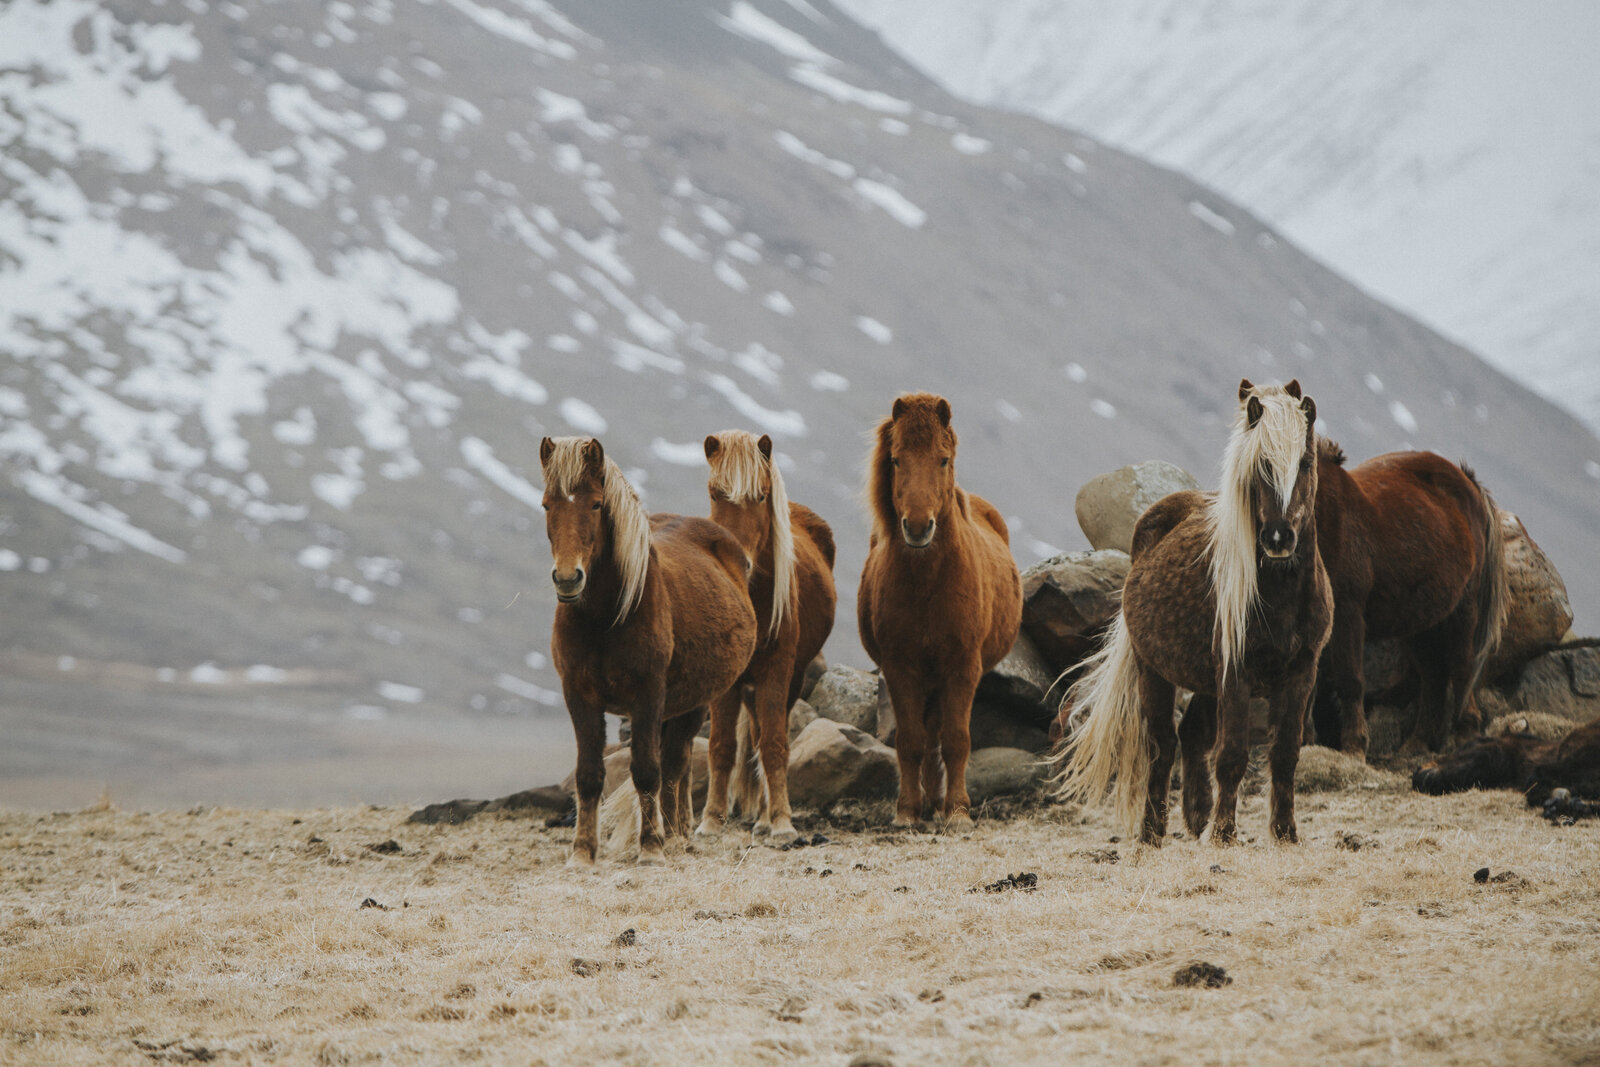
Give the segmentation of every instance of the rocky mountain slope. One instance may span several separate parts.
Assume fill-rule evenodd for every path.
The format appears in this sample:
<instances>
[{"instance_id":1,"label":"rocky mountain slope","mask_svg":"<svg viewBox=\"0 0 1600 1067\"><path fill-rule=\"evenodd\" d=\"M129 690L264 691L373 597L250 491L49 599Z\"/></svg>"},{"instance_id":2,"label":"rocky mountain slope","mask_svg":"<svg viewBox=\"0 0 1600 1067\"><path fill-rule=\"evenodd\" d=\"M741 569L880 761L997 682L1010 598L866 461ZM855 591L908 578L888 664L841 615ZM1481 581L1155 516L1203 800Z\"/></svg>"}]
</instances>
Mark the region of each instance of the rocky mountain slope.
<instances>
[{"instance_id":1,"label":"rocky mountain slope","mask_svg":"<svg viewBox=\"0 0 1600 1067\"><path fill-rule=\"evenodd\" d=\"M1196 177L1272 223L1341 273L1475 349L1499 367L1600 429L1600 203L1591 193L1600 163L1600 75L1587 45L1600 36L1600 9L1579 0L1552 0L1517 8L1491 2L1436 0L1399 5L1335 2L1189 4L1174 0L1125 6L1048 0L840 0L843 6L946 87L969 100L1035 114Z\"/></svg>"},{"instance_id":2,"label":"rocky mountain slope","mask_svg":"<svg viewBox=\"0 0 1600 1067\"><path fill-rule=\"evenodd\" d=\"M773 433L792 492L835 524L842 595L831 657L860 664L852 600L866 539L858 492L868 429L899 391L926 387L951 397L961 438L960 479L1009 516L1020 563L1083 544L1071 514L1074 492L1091 475L1125 462L1164 457L1211 479L1239 378L1302 378L1332 432L1356 458L1414 442L1472 462L1564 568L1582 621L1596 619L1600 579L1582 568L1600 521L1600 444L1568 416L1307 257L1267 225L1185 179L1039 121L958 103L829 5L795 0L454 0L268 5L17 0L0 11L0 565L8 609L0 626L0 802L67 803L90 780L154 803L487 796L560 776L571 742L546 646L552 605L538 499L540 435L598 433L657 510L705 512L703 435L733 425Z\"/></svg>"}]
</instances>

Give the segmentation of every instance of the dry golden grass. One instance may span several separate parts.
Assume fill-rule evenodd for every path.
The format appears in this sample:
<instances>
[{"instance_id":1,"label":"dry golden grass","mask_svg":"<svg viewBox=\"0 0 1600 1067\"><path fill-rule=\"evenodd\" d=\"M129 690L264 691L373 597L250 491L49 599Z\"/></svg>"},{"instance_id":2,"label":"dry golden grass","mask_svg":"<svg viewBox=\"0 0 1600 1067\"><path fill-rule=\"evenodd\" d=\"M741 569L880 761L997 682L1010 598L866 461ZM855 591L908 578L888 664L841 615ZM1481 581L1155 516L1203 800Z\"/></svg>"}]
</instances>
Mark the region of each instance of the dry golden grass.
<instances>
[{"instance_id":1,"label":"dry golden grass","mask_svg":"<svg viewBox=\"0 0 1600 1067\"><path fill-rule=\"evenodd\" d=\"M1299 848L1265 844L1262 798L1246 797L1240 828L1257 840L1228 850L1183 839L1154 851L1115 841L1102 811L1047 806L1007 819L983 818L970 838L845 829L803 818L832 841L790 852L742 848L736 836L673 854L664 870L606 864L590 874L563 868L570 832L518 818L481 817L461 827L408 826L405 810L0 813L0 1061L22 1063L272 1062L833 1063L943 1064L1101 1062L1600 1063L1600 824L1552 829L1507 792L1416 798L1390 783L1302 797ZM1196 959L1224 967L1232 983L1219 988L1177 987L1174 972ZM1039 875L1036 891L971 891L1023 870ZM1474 869L1513 870L1522 881L1474 884ZM369 849L393 839L398 854Z\"/></svg>"}]
</instances>

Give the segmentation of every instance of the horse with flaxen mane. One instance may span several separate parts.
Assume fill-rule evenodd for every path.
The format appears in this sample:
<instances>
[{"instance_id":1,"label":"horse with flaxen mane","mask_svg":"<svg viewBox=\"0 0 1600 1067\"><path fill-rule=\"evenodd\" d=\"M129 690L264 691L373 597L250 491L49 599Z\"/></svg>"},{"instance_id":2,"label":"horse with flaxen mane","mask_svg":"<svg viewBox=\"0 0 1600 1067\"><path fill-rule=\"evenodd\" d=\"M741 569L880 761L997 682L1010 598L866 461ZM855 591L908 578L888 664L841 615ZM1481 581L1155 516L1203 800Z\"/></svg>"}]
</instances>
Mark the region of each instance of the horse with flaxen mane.
<instances>
[{"instance_id":1,"label":"horse with flaxen mane","mask_svg":"<svg viewBox=\"0 0 1600 1067\"><path fill-rule=\"evenodd\" d=\"M957 441L947 400L929 393L898 397L889 418L878 424L867 478L872 530L858 595L859 632L864 648L881 669L895 714L900 782L895 825L909 825L921 817L925 800L952 831L972 827L965 772L970 752L970 720L973 697L981 676L1003 658L1015 642L1021 619L1021 588L1005 522L992 505L956 486L954 463Z\"/></svg>"},{"instance_id":2,"label":"horse with flaxen mane","mask_svg":"<svg viewBox=\"0 0 1600 1067\"><path fill-rule=\"evenodd\" d=\"M631 718L632 778L640 808L639 862L662 863L665 834L687 834L693 817L688 768L694 739L711 701L724 694L744 670L754 646L757 622L746 587L749 564L745 551L730 533L707 519L661 514L647 516L632 486L594 438L544 438L539 449L545 484L543 499L558 601L551 649L577 739L577 819L569 865L593 865L598 845L598 807L604 784L605 715L608 711Z\"/></svg>"},{"instance_id":3,"label":"horse with flaxen mane","mask_svg":"<svg viewBox=\"0 0 1600 1067\"><path fill-rule=\"evenodd\" d=\"M1122 607L1086 674L1066 696L1083 723L1056 750L1058 796L1097 800L1115 782L1117 811L1123 823L1144 842L1158 846L1165 835L1171 770L1181 734L1184 819L1197 839L1210 821L1215 844L1235 842L1237 793L1247 763L1249 699L1259 694L1270 701L1271 830L1279 841L1296 842L1292 784L1317 663L1332 627L1334 597L1318 549L1315 405L1294 380L1284 387L1257 387L1241 381L1240 406L1223 459L1220 491L1212 495L1184 490L1152 504L1136 524ZM1194 691L1180 727L1173 724L1176 688ZM1214 807L1208 757L1214 764L1216 790Z\"/></svg>"},{"instance_id":4,"label":"horse with flaxen mane","mask_svg":"<svg viewBox=\"0 0 1600 1067\"><path fill-rule=\"evenodd\" d=\"M783 477L772 457L772 439L740 430L728 430L705 437L704 448L711 470L708 482L712 519L735 536L753 562L748 585L758 624L755 651L738 682L711 706L710 787L699 833L714 834L724 826L730 803L730 775L742 811L755 817L755 833L778 845L795 839L787 790L788 712L798 698L808 665L821 650L833 627L836 598L833 576L835 545L829 525L808 508L788 500Z\"/></svg>"},{"instance_id":5,"label":"horse with flaxen mane","mask_svg":"<svg viewBox=\"0 0 1600 1067\"><path fill-rule=\"evenodd\" d=\"M1498 509L1470 470L1429 452L1389 453L1346 470L1343 451L1324 440L1319 451L1319 481L1316 508L1319 546L1334 591L1334 630L1322 657L1312 718L1318 743L1364 756L1368 738L1364 709L1363 648L1366 640L1402 638L1417 666L1421 682L1416 722L1401 751L1408 756L1440 748L1452 731L1474 734L1482 727L1473 692L1500 633L1508 594Z\"/></svg>"}]
</instances>

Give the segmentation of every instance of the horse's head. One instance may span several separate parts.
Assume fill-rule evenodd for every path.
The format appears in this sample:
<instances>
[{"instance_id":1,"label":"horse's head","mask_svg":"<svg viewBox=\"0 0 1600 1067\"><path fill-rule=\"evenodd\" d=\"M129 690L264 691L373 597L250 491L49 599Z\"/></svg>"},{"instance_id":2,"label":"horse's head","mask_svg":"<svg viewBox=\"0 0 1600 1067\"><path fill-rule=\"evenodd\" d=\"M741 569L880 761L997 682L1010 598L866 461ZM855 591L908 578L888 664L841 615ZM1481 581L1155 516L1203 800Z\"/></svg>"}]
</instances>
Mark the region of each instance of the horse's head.
<instances>
[{"instance_id":1,"label":"horse's head","mask_svg":"<svg viewBox=\"0 0 1600 1067\"><path fill-rule=\"evenodd\" d=\"M773 507L769 502L773 490L772 441L765 433L758 439L746 431L729 430L706 436L704 443L705 452L710 468L708 489L711 505L711 519L732 533L748 553L753 554L767 538L772 527Z\"/></svg>"},{"instance_id":2,"label":"horse's head","mask_svg":"<svg viewBox=\"0 0 1600 1067\"><path fill-rule=\"evenodd\" d=\"M542 501L554 565L551 574L559 601L570 604L580 599L594 563L605 547L606 525L604 513L606 465L603 448L597 439L543 438L539 452L545 485Z\"/></svg>"},{"instance_id":3,"label":"horse's head","mask_svg":"<svg viewBox=\"0 0 1600 1067\"><path fill-rule=\"evenodd\" d=\"M890 503L899 534L906 545L916 550L932 545L937 532L938 519L953 503L956 488L954 462L958 438L951 427L951 407L944 398L926 393L901 396L894 401L891 418L879 427L879 462L889 464Z\"/></svg>"},{"instance_id":4,"label":"horse's head","mask_svg":"<svg viewBox=\"0 0 1600 1067\"><path fill-rule=\"evenodd\" d=\"M1239 390L1248 454L1254 461L1243 475L1250 478L1249 494L1258 551L1269 561L1284 561L1294 557L1301 539L1314 519L1314 502L1317 489L1316 406L1310 396L1303 396L1297 379L1284 386L1257 387L1242 379Z\"/></svg>"}]
</instances>

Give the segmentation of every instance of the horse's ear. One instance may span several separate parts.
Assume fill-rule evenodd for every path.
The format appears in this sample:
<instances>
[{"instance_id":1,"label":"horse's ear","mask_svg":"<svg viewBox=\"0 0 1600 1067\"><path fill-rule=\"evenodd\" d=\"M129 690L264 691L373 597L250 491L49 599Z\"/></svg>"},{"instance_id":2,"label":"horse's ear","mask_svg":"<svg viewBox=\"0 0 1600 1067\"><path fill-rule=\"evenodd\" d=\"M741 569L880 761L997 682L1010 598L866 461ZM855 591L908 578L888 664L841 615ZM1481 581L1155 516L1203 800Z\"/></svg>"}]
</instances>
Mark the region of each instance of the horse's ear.
<instances>
[{"instance_id":1,"label":"horse's ear","mask_svg":"<svg viewBox=\"0 0 1600 1067\"><path fill-rule=\"evenodd\" d=\"M706 457L708 461L712 460L721 450L721 442L715 434L711 434L706 436L704 440L704 449Z\"/></svg>"},{"instance_id":2,"label":"horse's ear","mask_svg":"<svg viewBox=\"0 0 1600 1067\"><path fill-rule=\"evenodd\" d=\"M891 418L897 420L906 412L907 406L903 397L897 397L894 402L892 408Z\"/></svg>"},{"instance_id":3,"label":"horse's ear","mask_svg":"<svg viewBox=\"0 0 1600 1067\"><path fill-rule=\"evenodd\" d=\"M591 438L583 445L582 454L586 466L596 474L603 474L604 468L604 456L603 447L597 438Z\"/></svg>"},{"instance_id":4,"label":"horse's ear","mask_svg":"<svg viewBox=\"0 0 1600 1067\"><path fill-rule=\"evenodd\" d=\"M1304 412L1308 426L1314 426L1317 417L1315 401L1310 397L1306 395L1301 401L1301 407Z\"/></svg>"},{"instance_id":5,"label":"horse's ear","mask_svg":"<svg viewBox=\"0 0 1600 1067\"><path fill-rule=\"evenodd\" d=\"M1252 428L1257 424L1263 413L1263 405L1257 396L1249 395L1246 404L1247 428Z\"/></svg>"},{"instance_id":6,"label":"horse's ear","mask_svg":"<svg viewBox=\"0 0 1600 1067\"><path fill-rule=\"evenodd\" d=\"M541 442L539 455L540 453L541 466L547 465L555 450L555 445L553 439L548 436L544 436Z\"/></svg>"},{"instance_id":7,"label":"horse's ear","mask_svg":"<svg viewBox=\"0 0 1600 1067\"><path fill-rule=\"evenodd\" d=\"M769 434L763 434L757 442L759 451L767 460L771 461L772 451L772 442Z\"/></svg>"},{"instance_id":8,"label":"horse's ear","mask_svg":"<svg viewBox=\"0 0 1600 1067\"><path fill-rule=\"evenodd\" d=\"M1238 394L1238 400L1243 404L1254 390L1253 384L1247 379L1241 379Z\"/></svg>"},{"instance_id":9,"label":"horse's ear","mask_svg":"<svg viewBox=\"0 0 1600 1067\"><path fill-rule=\"evenodd\" d=\"M1302 390L1300 384L1297 379L1292 379L1284 388L1286 393L1298 400L1302 398Z\"/></svg>"},{"instance_id":10,"label":"horse's ear","mask_svg":"<svg viewBox=\"0 0 1600 1067\"><path fill-rule=\"evenodd\" d=\"M940 396L936 406L936 412L940 421L942 426L948 427L951 422L951 409L947 400Z\"/></svg>"}]
</instances>

